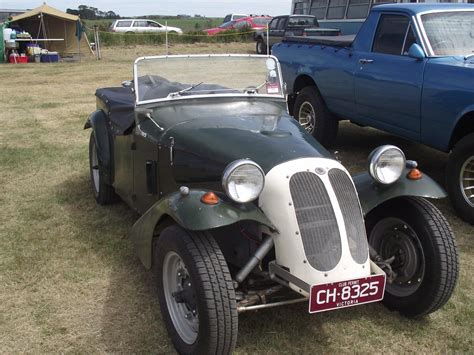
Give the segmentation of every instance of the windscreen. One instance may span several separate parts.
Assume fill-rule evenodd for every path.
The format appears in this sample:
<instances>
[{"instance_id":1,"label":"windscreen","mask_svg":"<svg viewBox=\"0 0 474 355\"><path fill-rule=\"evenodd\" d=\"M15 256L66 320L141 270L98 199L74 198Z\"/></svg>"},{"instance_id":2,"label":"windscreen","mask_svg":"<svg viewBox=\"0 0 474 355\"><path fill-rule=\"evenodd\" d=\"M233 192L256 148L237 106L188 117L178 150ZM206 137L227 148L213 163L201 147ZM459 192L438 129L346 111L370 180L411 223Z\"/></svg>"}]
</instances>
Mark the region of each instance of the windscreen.
<instances>
[{"instance_id":1,"label":"windscreen","mask_svg":"<svg viewBox=\"0 0 474 355\"><path fill-rule=\"evenodd\" d=\"M181 98L215 95L226 95L265 96L284 97L278 63L274 57L245 55L212 55L208 56L185 56L147 57L137 60L135 67L135 87L137 98L137 103L161 100L170 100Z\"/></svg>"},{"instance_id":2,"label":"windscreen","mask_svg":"<svg viewBox=\"0 0 474 355\"><path fill-rule=\"evenodd\" d=\"M474 11L456 11L451 12L441 12L425 14L421 16L422 22L429 41L435 55L466 55L474 53Z\"/></svg>"}]
</instances>

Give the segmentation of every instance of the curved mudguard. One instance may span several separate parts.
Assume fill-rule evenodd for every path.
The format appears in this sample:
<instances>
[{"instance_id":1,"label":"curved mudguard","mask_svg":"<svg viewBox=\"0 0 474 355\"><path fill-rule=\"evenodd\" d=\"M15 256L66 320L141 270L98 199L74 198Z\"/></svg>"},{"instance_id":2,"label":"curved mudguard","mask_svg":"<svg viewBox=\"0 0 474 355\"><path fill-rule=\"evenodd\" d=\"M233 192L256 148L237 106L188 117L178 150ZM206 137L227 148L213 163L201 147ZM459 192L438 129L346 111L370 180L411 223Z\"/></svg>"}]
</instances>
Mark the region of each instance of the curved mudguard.
<instances>
[{"instance_id":1,"label":"curved mudguard","mask_svg":"<svg viewBox=\"0 0 474 355\"><path fill-rule=\"evenodd\" d=\"M111 172L113 171L112 167L111 140L105 113L101 110L95 110L89 117L85 124L84 129L92 128L95 139L99 164L103 167L102 171L104 175L105 180L108 184L112 184L112 176Z\"/></svg>"},{"instance_id":2,"label":"curved mudguard","mask_svg":"<svg viewBox=\"0 0 474 355\"><path fill-rule=\"evenodd\" d=\"M137 253L144 266L148 269L151 268L152 260L152 241L157 225L160 229L159 223L165 215L170 217L180 226L187 230L196 231L208 230L233 224L239 221L251 220L266 226L273 230L277 230L270 221L258 207L251 203L239 204L228 202L221 199L219 203L215 205L209 205L202 203L200 199L207 191L201 190L190 190L188 195L183 196L179 192L175 192L168 195L161 199L145 212L132 227L131 234L131 238Z\"/></svg>"},{"instance_id":3,"label":"curved mudguard","mask_svg":"<svg viewBox=\"0 0 474 355\"><path fill-rule=\"evenodd\" d=\"M415 196L427 198L443 198L447 196L446 192L440 185L427 175L423 173L423 178L419 180L411 180L406 177L410 169L405 169L405 171L400 179L396 182L390 185L383 185L375 181L368 173L364 173L353 176L353 180L358 193L361 205L364 215L366 215L372 210L384 202L397 197L406 196Z\"/></svg>"}]
</instances>

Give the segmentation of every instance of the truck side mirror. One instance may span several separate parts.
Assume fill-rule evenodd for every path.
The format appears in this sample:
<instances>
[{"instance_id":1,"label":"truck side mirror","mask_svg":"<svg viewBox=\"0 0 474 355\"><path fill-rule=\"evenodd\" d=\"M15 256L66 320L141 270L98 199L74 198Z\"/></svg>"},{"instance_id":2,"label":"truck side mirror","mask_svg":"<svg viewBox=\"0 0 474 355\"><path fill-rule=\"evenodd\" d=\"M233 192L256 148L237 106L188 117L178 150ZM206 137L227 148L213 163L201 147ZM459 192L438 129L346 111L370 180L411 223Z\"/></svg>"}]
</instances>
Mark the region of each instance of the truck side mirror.
<instances>
[{"instance_id":1,"label":"truck side mirror","mask_svg":"<svg viewBox=\"0 0 474 355\"><path fill-rule=\"evenodd\" d=\"M415 59L420 60L424 59L425 57L425 55L423 50L419 44L415 43L411 45L408 52L408 56Z\"/></svg>"}]
</instances>

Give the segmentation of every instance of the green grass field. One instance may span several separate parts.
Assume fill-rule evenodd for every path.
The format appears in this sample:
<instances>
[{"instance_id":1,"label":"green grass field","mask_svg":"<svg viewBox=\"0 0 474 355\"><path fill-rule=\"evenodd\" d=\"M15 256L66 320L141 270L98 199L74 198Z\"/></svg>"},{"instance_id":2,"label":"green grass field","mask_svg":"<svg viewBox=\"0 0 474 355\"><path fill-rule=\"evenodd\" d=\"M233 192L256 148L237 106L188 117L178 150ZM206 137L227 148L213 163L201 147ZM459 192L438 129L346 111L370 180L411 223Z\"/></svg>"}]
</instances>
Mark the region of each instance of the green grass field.
<instances>
[{"instance_id":1,"label":"green grass field","mask_svg":"<svg viewBox=\"0 0 474 355\"><path fill-rule=\"evenodd\" d=\"M135 46L118 48L104 48L102 62L91 59L76 63L9 65L0 65L2 108L0 114L0 268L0 353L8 354L27 353L174 353L161 319L158 303L152 291L150 275L141 265L128 238L129 230L138 216L122 203L104 207L95 204L90 184L88 160L88 143L90 131L82 129L87 118L95 108L94 91L99 87L119 86L122 81L131 78L133 61L137 56L165 54L164 46ZM435 203L448 218L456 234L460 255L460 279L453 297L440 311L419 320L410 320L388 310L380 304L372 304L314 315L307 314L307 304L303 304L242 314L239 318L239 335L236 354L393 353L474 353L474 283L472 270L474 266L474 242L473 227L459 220L446 199ZM341 127L336 147L338 157L353 174L366 168L367 155L376 146L389 143L398 145L406 152L407 158L418 160L420 168L442 183L447 156L424 146L406 141L373 129L364 129L344 122ZM172 45L170 54L211 53L253 53L255 47L250 43L220 44L198 44L191 45Z\"/></svg>"}]
</instances>

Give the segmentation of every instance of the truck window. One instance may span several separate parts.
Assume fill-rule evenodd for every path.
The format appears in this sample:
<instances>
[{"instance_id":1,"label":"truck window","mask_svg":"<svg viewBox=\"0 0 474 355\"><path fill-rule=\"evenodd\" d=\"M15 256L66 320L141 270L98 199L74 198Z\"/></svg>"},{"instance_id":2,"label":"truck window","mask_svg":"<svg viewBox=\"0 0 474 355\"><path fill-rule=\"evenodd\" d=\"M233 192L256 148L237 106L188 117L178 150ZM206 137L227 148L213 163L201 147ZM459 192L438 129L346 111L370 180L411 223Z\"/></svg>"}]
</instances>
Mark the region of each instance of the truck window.
<instances>
[{"instance_id":1,"label":"truck window","mask_svg":"<svg viewBox=\"0 0 474 355\"><path fill-rule=\"evenodd\" d=\"M375 52L396 55L401 55L408 29L409 29L409 18L402 15L388 15L382 14L379 20L374 40L372 52Z\"/></svg>"},{"instance_id":2,"label":"truck window","mask_svg":"<svg viewBox=\"0 0 474 355\"><path fill-rule=\"evenodd\" d=\"M416 37L412 27L411 24L410 24L408 28L406 37L403 50L403 55L408 55L409 48L410 48L412 44L416 43Z\"/></svg>"},{"instance_id":3,"label":"truck window","mask_svg":"<svg viewBox=\"0 0 474 355\"><path fill-rule=\"evenodd\" d=\"M277 27L278 30L283 30L285 29L286 21L287 18L283 17L281 19L280 17Z\"/></svg>"},{"instance_id":4,"label":"truck window","mask_svg":"<svg viewBox=\"0 0 474 355\"><path fill-rule=\"evenodd\" d=\"M280 18L275 18L270 22L269 26L270 30L276 30L278 26L278 21L279 23Z\"/></svg>"},{"instance_id":5,"label":"truck window","mask_svg":"<svg viewBox=\"0 0 474 355\"><path fill-rule=\"evenodd\" d=\"M326 15L326 9L328 4L328 0L313 0L311 4L310 15L314 15L318 19L324 19Z\"/></svg>"},{"instance_id":6,"label":"truck window","mask_svg":"<svg viewBox=\"0 0 474 355\"><path fill-rule=\"evenodd\" d=\"M343 19L345 15L347 3L348 3L348 0L330 0L327 15L327 19Z\"/></svg>"}]
</instances>

